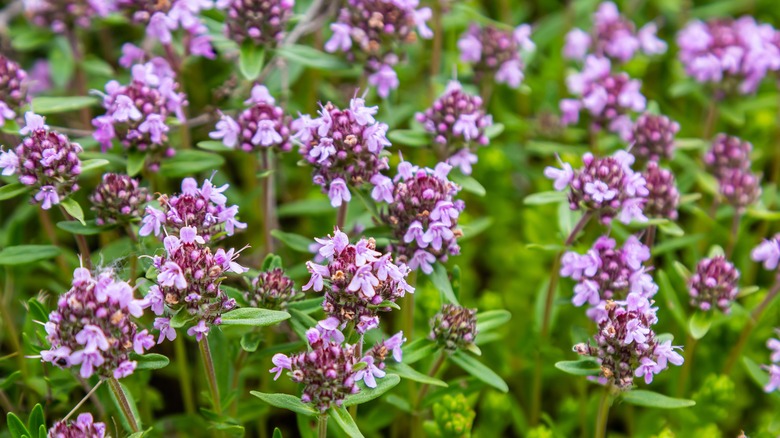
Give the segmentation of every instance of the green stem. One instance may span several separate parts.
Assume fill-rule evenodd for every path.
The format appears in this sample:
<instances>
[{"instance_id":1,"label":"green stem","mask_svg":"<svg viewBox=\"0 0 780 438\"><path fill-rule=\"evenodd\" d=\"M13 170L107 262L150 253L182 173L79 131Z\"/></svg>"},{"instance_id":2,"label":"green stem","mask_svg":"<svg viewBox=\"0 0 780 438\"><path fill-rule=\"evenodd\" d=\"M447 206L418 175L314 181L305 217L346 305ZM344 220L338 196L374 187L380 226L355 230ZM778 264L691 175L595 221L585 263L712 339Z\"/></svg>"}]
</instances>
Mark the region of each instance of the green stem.
<instances>
[{"instance_id":1,"label":"green stem","mask_svg":"<svg viewBox=\"0 0 780 438\"><path fill-rule=\"evenodd\" d=\"M348 206L347 202L342 201L342 203L338 210L337 217L337 226L339 230L344 231L344 229L346 222Z\"/></svg>"},{"instance_id":2,"label":"green stem","mask_svg":"<svg viewBox=\"0 0 780 438\"><path fill-rule=\"evenodd\" d=\"M735 211L732 219L732 223L730 233L728 244L725 253L727 259L730 259L733 253L738 237L741 217L741 213L739 211Z\"/></svg>"},{"instance_id":3,"label":"green stem","mask_svg":"<svg viewBox=\"0 0 780 438\"><path fill-rule=\"evenodd\" d=\"M606 437L606 433L609 411L611 403L610 388L608 385L603 392L599 403L596 427L594 434L594 438L602 438Z\"/></svg>"},{"instance_id":4,"label":"green stem","mask_svg":"<svg viewBox=\"0 0 780 438\"><path fill-rule=\"evenodd\" d=\"M180 388L186 413L190 414L195 413L195 408L192 384L192 380L189 369L190 365L187 358L186 346L181 336L177 336L174 341L174 352L179 375Z\"/></svg>"},{"instance_id":5,"label":"green stem","mask_svg":"<svg viewBox=\"0 0 780 438\"><path fill-rule=\"evenodd\" d=\"M199 343L200 350L209 386L214 410L218 415L222 415L221 403L215 370L207 336L204 336Z\"/></svg>"},{"instance_id":6,"label":"green stem","mask_svg":"<svg viewBox=\"0 0 780 438\"><path fill-rule=\"evenodd\" d=\"M717 104L717 100L713 98L710 102L707 113L704 123L703 134L703 138L708 141L711 139L717 118L718 113Z\"/></svg>"},{"instance_id":7,"label":"green stem","mask_svg":"<svg viewBox=\"0 0 780 438\"><path fill-rule=\"evenodd\" d=\"M12 296L12 290L5 290L6 295L0 298L0 318L2 318L6 326L7 334L12 347L16 353L16 355L18 366L24 377L27 375L26 361L24 355L23 347L19 339L18 333L15 326L14 321L9 310L8 306L10 299L6 298ZM6 275L10 275L9 270L6 270Z\"/></svg>"},{"instance_id":8,"label":"green stem","mask_svg":"<svg viewBox=\"0 0 780 438\"><path fill-rule=\"evenodd\" d=\"M104 380L99 380L97 384L83 397L79 403L75 405L72 409L61 421L66 422L86 401L88 399L93 395L96 390L100 387Z\"/></svg>"},{"instance_id":9,"label":"green stem","mask_svg":"<svg viewBox=\"0 0 780 438\"><path fill-rule=\"evenodd\" d=\"M74 234L74 237L78 246L83 266L87 268L87 269L91 269L91 258L89 246L84 235L78 234ZM77 220L68 213L62 205L60 205L60 209L65 218L66 218L70 221Z\"/></svg>"},{"instance_id":10,"label":"green stem","mask_svg":"<svg viewBox=\"0 0 780 438\"><path fill-rule=\"evenodd\" d=\"M441 368L445 361L447 356L446 352L442 351L440 355L432 365L429 371L428 376L434 378L438 372ZM417 396L414 406L415 410L419 408L422 404L422 402L429 388L429 384L424 383L420 389Z\"/></svg>"},{"instance_id":11,"label":"green stem","mask_svg":"<svg viewBox=\"0 0 780 438\"><path fill-rule=\"evenodd\" d=\"M680 397L685 393L685 391L692 367L695 349L698 341L690 335L688 335L685 346L684 351L685 358L682 367L677 388L677 396Z\"/></svg>"},{"instance_id":12,"label":"green stem","mask_svg":"<svg viewBox=\"0 0 780 438\"><path fill-rule=\"evenodd\" d=\"M742 331L739 339L728 355L726 364L724 368L723 374L729 375L731 372L744 347L748 340L752 331L758 323L764 311L778 294L780 291L780 281L776 280L772 288L767 294L764 299L751 313L750 317Z\"/></svg>"},{"instance_id":13,"label":"green stem","mask_svg":"<svg viewBox=\"0 0 780 438\"><path fill-rule=\"evenodd\" d=\"M263 213L264 233L266 245L266 254L274 253L275 249L275 242L271 233L275 226L276 218L276 203L273 167L273 155L270 149L266 148L261 151L261 171L269 173L262 178L263 190L262 198L263 204Z\"/></svg>"},{"instance_id":14,"label":"green stem","mask_svg":"<svg viewBox=\"0 0 780 438\"><path fill-rule=\"evenodd\" d=\"M139 426L131 407L128 399L121 385L117 379L112 377L108 379L110 387L118 402L119 406L133 433L139 432L140 430Z\"/></svg>"},{"instance_id":15,"label":"green stem","mask_svg":"<svg viewBox=\"0 0 780 438\"><path fill-rule=\"evenodd\" d=\"M318 438L326 438L327 436L327 424L328 418L327 414L321 414L318 419Z\"/></svg>"}]
</instances>

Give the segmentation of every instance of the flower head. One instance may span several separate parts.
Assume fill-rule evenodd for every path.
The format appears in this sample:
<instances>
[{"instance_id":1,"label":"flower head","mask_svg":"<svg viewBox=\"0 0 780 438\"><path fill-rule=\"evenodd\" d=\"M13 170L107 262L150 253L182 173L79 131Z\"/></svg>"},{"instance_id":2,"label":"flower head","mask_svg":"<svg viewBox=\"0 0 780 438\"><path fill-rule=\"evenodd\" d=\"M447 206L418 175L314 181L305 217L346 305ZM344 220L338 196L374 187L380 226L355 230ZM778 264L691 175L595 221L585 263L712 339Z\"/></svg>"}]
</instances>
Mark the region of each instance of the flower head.
<instances>
[{"instance_id":1,"label":"flower head","mask_svg":"<svg viewBox=\"0 0 780 438\"><path fill-rule=\"evenodd\" d=\"M275 310L286 310L287 304L303 297L303 294L296 290L294 283L284 272L281 268L275 268L270 270L260 272L251 282L252 288L244 293L244 298L250 306Z\"/></svg>"},{"instance_id":2,"label":"flower head","mask_svg":"<svg viewBox=\"0 0 780 438\"><path fill-rule=\"evenodd\" d=\"M22 108L29 100L28 93L28 75L18 64L4 55L0 54L0 127L3 127L7 121L16 119L21 113Z\"/></svg>"},{"instance_id":3,"label":"flower head","mask_svg":"<svg viewBox=\"0 0 780 438\"><path fill-rule=\"evenodd\" d=\"M429 338L436 341L438 345L442 347L447 351L451 353L459 349L467 349L474 343L477 334L476 323L476 309L469 309L448 303L443 305L441 309L432 319L430 323L431 327L431 331Z\"/></svg>"},{"instance_id":4,"label":"flower head","mask_svg":"<svg viewBox=\"0 0 780 438\"><path fill-rule=\"evenodd\" d=\"M90 196L90 201L92 205L92 209L96 212L98 224L128 223L141 218L142 214L142 207L150 198L147 189L139 186L139 181L123 174L105 173L101 182Z\"/></svg>"},{"instance_id":5,"label":"flower head","mask_svg":"<svg viewBox=\"0 0 780 438\"><path fill-rule=\"evenodd\" d=\"M738 293L738 282L740 274L734 265L721 256L702 259L697 265L696 270L691 276L688 283L691 305L704 311L708 311L716 306L726 313L730 313L730 308Z\"/></svg>"},{"instance_id":6,"label":"flower head","mask_svg":"<svg viewBox=\"0 0 780 438\"><path fill-rule=\"evenodd\" d=\"M56 422L48 432L48 437L57 438L102 438L106 437L106 427L104 423L98 422L94 422L92 415L89 413L80 413L75 421L65 421L63 420Z\"/></svg>"},{"instance_id":7,"label":"flower head","mask_svg":"<svg viewBox=\"0 0 780 438\"><path fill-rule=\"evenodd\" d=\"M483 26L472 24L461 37L458 42L462 60L472 64L477 77L493 77L497 83L504 83L513 88L519 88L523 78L524 61L523 57L524 53L533 50L534 46L530 39L531 28L527 25L521 25L513 31L503 30L491 25Z\"/></svg>"}]
</instances>

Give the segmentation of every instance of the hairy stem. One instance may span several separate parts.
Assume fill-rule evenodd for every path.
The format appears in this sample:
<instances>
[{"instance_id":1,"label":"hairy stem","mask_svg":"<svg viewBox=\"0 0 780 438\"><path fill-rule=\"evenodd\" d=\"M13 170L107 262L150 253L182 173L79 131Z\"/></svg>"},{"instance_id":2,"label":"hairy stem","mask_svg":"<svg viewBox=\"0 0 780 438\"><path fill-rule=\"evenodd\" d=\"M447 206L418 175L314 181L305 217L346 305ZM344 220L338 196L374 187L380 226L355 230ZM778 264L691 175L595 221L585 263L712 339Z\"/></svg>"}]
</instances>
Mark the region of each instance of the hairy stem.
<instances>
[{"instance_id":1,"label":"hairy stem","mask_svg":"<svg viewBox=\"0 0 780 438\"><path fill-rule=\"evenodd\" d=\"M321 414L318 419L318 438L326 438L327 436L327 424L328 418L327 414Z\"/></svg>"},{"instance_id":2,"label":"hairy stem","mask_svg":"<svg viewBox=\"0 0 780 438\"><path fill-rule=\"evenodd\" d=\"M680 397L684 394L691 371L694 357L694 352L697 344L697 340L688 334L684 350L685 356L680 375L677 387L677 396Z\"/></svg>"},{"instance_id":3,"label":"hairy stem","mask_svg":"<svg viewBox=\"0 0 780 438\"><path fill-rule=\"evenodd\" d=\"M186 346L181 336L177 336L174 341L174 352L179 375L180 388L185 410L185 412L189 414L195 412L194 395L192 384L192 379L190 373L190 365L187 356Z\"/></svg>"},{"instance_id":4,"label":"hairy stem","mask_svg":"<svg viewBox=\"0 0 780 438\"><path fill-rule=\"evenodd\" d=\"M72 409L61 421L66 422L86 401L86 400L90 398L101 385L105 380L99 380L97 384L83 397L79 403L75 405Z\"/></svg>"},{"instance_id":5,"label":"hairy stem","mask_svg":"<svg viewBox=\"0 0 780 438\"><path fill-rule=\"evenodd\" d=\"M337 217L337 226L342 232L346 223L348 203L342 201L342 203L338 210Z\"/></svg>"},{"instance_id":6,"label":"hairy stem","mask_svg":"<svg viewBox=\"0 0 780 438\"><path fill-rule=\"evenodd\" d=\"M274 253L275 249L275 241L271 233L275 226L276 220L276 200L275 193L273 157L272 151L265 147L261 152L261 170L267 174L262 178L263 190L262 199L263 203L262 207L263 213L264 232L266 245L266 254Z\"/></svg>"},{"instance_id":7,"label":"hairy stem","mask_svg":"<svg viewBox=\"0 0 780 438\"><path fill-rule=\"evenodd\" d=\"M139 425L128 400L127 396L118 380L112 377L108 379L110 387L116 398L121 411L130 427L132 432L135 433L140 431Z\"/></svg>"},{"instance_id":8,"label":"hairy stem","mask_svg":"<svg viewBox=\"0 0 780 438\"><path fill-rule=\"evenodd\" d=\"M91 269L91 258L89 246L84 235L78 234L74 234L74 237L78 246L83 266L87 268L87 269ZM70 221L77 220L67 212L64 207L60 204L60 209L65 218L66 218Z\"/></svg>"},{"instance_id":9,"label":"hairy stem","mask_svg":"<svg viewBox=\"0 0 780 438\"><path fill-rule=\"evenodd\" d=\"M712 136L712 135L718 115L717 100L713 98L710 102L707 111L706 117L704 123L703 134L703 138L708 141Z\"/></svg>"},{"instance_id":10,"label":"hairy stem","mask_svg":"<svg viewBox=\"0 0 780 438\"><path fill-rule=\"evenodd\" d=\"M594 432L594 438L605 438L606 433L609 411L611 403L610 388L608 385L604 390L600 399L597 416L596 428Z\"/></svg>"},{"instance_id":11,"label":"hairy stem","mask_svg":"<svg viewBox=\"0 0 780 438\"><path fill-rule=\"evenodd\" d=\"M725 253L727 259L730 259L733 253L737 240L739 232L741 217L742 216L739 211L735 211L732 220L728 244Z\"/></svg>"},{"instance_id":12,"label":"hairy stem","mask_svg":"<svg viewBox=\"0 0 780 438\"><path fill-rule=\"evenodd\" d=\"M443 350L440 355L432 365L428 373L428 377L435 377L439 370L440 370L446 359L447 355ZM422 402L429 388L429 384L424 383L421 387L418 393L414 406L415 409L419 408L422 404Z\"/></svg>"},{"instance_id":13,"label":"hairy stem","mask_svg":"<svg viewBox=\"0 0 780 438\"><path fill-rule=\"evenodd\" d=\"M210 391L214 410L218 415L222 415L221 403L215 370L207 336L204 336L201 341L198 342Z\"/></svg>"},{"instance_id":14,"label":"hairy stem","mask_svg":"<svg viewBox=\"0 0 780 438\"><path fill-rule=\"evenodd\" d=\"M753 330L758 323L764 311L774 299L780 291L780 281L776 280L773 286L764 298L764 299L751 313L750 317L747 321L738 341L731 350L727 356L727 361L724 368L723 374L729 375L741 354Z\"/></svg>"}]
</instances>

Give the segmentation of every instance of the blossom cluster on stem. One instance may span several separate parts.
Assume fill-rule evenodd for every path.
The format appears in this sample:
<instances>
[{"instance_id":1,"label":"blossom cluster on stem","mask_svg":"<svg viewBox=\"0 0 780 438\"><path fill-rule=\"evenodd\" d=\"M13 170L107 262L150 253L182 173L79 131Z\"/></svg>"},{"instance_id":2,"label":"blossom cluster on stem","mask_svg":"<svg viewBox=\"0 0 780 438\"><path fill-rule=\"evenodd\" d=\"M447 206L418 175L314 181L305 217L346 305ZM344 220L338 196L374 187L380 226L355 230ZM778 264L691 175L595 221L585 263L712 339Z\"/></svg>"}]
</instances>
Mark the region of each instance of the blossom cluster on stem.
<instances>
[{"instance_id":1,"label":"blossom cluster on stem","mask_svg":"<svg viewBox=\"0 0 780 438\"><path fill-rule=\"evenodd\" d=\"M80 413L75 421L68 421L62 420L55 423L49 430L47 434L48 438L106 438L106 425L101 422L95 422L91 413Z\"/></svg>"},{"instance_id":2,"label":"blossom cluster on stem","mask_svg":"<svg viewBox=\"0 0 780 438\"><path fill-rule=\"evenodd\" d=\"M725 314L730 313L732 303L736 298L739 291L738 284L740 273L731 262L727 261L722 255L703 259L697 264L696 270L689 279L689 292L691 297L690 304L703 311L708 311L717 306Z\"/></svg>"},{"instance_id":3,"label":"blossom cluster on stem","mask_svg":"<svg viewBox=\"0 0 780 438\"><path fill-rule=\"evenodd\" d=\"M18 175L19 182L27 186L33 187L38 190L33 198L33 202L41 204L41 208L48 210L80 188L76 181L81 172L81 162L78 155L84 150L79 144L72 142L64 135L50 129L45 123L44 117L29 111L25 115L26 125L18 132L25 137L15 149L5 151L0 148L0 167L2 175Z\"/></svg>"},{"instance_id":4,"label":"blossom cluster on stem","mask_svg":"<svg viewBox=\"0 0 780 438\"><path fill-rule=\"evenodd\" d=\"M126 224L140 220L146 203L151 199L147 189L139 185L139 181L125 174L106 173L89 198L92 205L91 209L96 212L96 221L98 225L109 224Z\"/></svg>"},{"instance_id":5,"label":"blossom cluster on stem","mask_svg":"<svg viewBox=\"0 0 780 438\"><path fill-rule=\"evenodd\" d=\"M95 19L107 16L116 10L113 1L97 0L37 0L35 1L23 1L24 11L31 19L32 23L38 26L50 29L56 33L63 34L69 31L74 31L76 27L86 28L90 26Z\"/></svg>"},{"instance_id":6,"label":"blossom cluster on stem","mask_svg":"<svg viewBox=\"0 0 780 438\"><path fill-rule=\"evenodd\" d=\"M260 272L257 276L252 279L250 288L244 293L244 297L249 306L277 310L285 310L289 303L303 297L303 294L295 288L293 281L287 276L281 268L275 268L269 270Z\"/></svg>"},{"instance_id":7,"label":"blossom cluster on stem","mask_svg":"<svg viewBox=\"0 0 780 438\"><path fill-rule=\"evenodd\" d=\"M430 321L431 330L429 335L429 339L433 340L448 353L452 353L460 349L469 349L475 342L477 334L476 322L476 316L477 310L463 307L446 302Z\"/></svg>"},{"instance_id":8,"label":"blossom cluster on stem","mask_svg":"<svg viewBox=\"0 0 780 438\"><path fill-rule=\"evenodd\" d=\"M769 380L763 389L768 393L780 389L780 339L770 338L765 345L771 350L770 358L771 364L762 366L769 374ZM779 338L780 336L780 329L776 329L775 331Z\"/></svg>"},{"instance_id":9,"label":"blossom cluster on stem","mask_svg":"<svg viewBox=\"0 0 780 438\"><path fill-rule=\"evenodd\" d=\"M153 336L146 330L139 331L130 317L141 318L146 301L135 299L133 288L125 282L117 279L111 270L105 270L93 276L88 269L81 267L74 271L71 289L59 298L56 310L50 313L45 329L52 348L41 352L42 360L63 368L78 366L81 377L88 378L95 374L105 378L121 378L132 374L138 364L129 358L130 351L142 354L154 345Z\"/></svg>"},{"instance_id":10,"label":"blossom cluster on stem","mask_svg":"<svg viewBox=\"0 0 780 438\"><path fill-rule=\"evenodd\" d=\"M17 119L23 106L27 104L29 100L28 95L28 74L21 68L19 64L2 54L0 54L0 128L4 126L6 122Z\"/></svg>"},{"instance_id":11,"label":"blossom cluster on stem","mask_svg":"<svg viewBox=\"0 0 780 438\"><path fill-rule=\"evenodd\" d=\"M491 78L497 83L502 83L512 88L518 88L524 79L525 56L536 49L530 37L532 32L531 26L527 24L521 25L512 30L501 29L492 25L481 26L473 22L457 42L461 60L472 65L477 81Z\"/></svg>"},{"instance_id":12,"label":"blossom cluster on stem","mask_svg":"<svg viewBox=\"0 0 780 438\"><path fill-rule=\"evenodd\" d=\"M224 31L227 37L240 44L247 40L254 44L273 48L284 39L286 24L292 16L295 0L216 0L215 7L225 11L225 26Z\"/></svg>"},{"instance_id":13,"label":"blossom cluster on stem","mask_svg":"<svg viewBox=\"0 0 780 438\"><path fill-rule=\"evenodd\" d=\"M717 178L719 185L719 191L722 198L736 209L738 214L743 213L746 208L757 200L761 193L761 177L751 171L751 160L752 144L737 137L722 134L718 134L703 159L707 169Z\"/></svg>"},{"instance_id":14,"label":"blossom cluster on stem","mask_svg":"<svg viewBox=\"0 0 780 438\"><path fill-rule=\"evenodd\" d=\"M337 21L329 26L333 34L323 47L328 52L344 52L349 61L362 63L368 77L368 83L376 88L378 95L384 98L400 84L394 68L403 54L400 49L404 45L415 42L418 36L427 39L433 37L433 31L427 26L427 22L432 16L432 11L429 7L418 8L420 0L347 0L339 12Z\"/></svg>"}]
</instances>

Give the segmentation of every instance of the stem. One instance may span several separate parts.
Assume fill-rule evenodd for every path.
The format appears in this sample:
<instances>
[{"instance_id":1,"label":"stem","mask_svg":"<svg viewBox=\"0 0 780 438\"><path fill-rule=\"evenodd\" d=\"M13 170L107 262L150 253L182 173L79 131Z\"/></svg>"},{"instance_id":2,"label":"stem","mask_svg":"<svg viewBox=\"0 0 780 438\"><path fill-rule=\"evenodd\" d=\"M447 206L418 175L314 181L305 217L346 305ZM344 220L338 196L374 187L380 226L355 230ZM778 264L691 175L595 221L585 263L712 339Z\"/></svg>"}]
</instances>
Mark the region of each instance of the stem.
<instances>
[{"instance_id":1,"label":"stem","mask_svg":"<svg viewBox=\"0 0 780 438\"><path fill-rule=\"evenodd\" d=\"M23 347L20 341L11 313L8 308L8 301L11 301L5 297L10 297L12 293L10 288L4 292L9 295L7 295L0 299L0 318L2 318L5 323L8 337L12 347L15 350L19 369L22 371L22 375L26 377L26 361L24 355ZM9 270L6 270L6 276L10 275Z\"/></svg>"},{"instance_id":2,"label":"stem","mask_svg":"<svg viewBox=\"0 0 780 438\"><path fill-rule=\"evenodd\" d=\"M276 204L275 189L273 169L273 158L272 151L265 147L261 152L261 171L269 173L262 178L263 190L263 194L262 198L263 202L263 218L266 247L266 253L269 254L275 252L275 241L271 233L275 226L276 218Z\"/></svg>"},{"instance_id":3,"label":"stem","mask_svg":"<svg viewBox=\"0 0 780 438\"><path fill-rule=\"evenodd\" d=\"M594 434L594 438L604 438L606 435L606 431L611 399L609 392L611 387L607 386L609 387L605 387L600 400L598 410L596 428Z\"/></svg>"},{"instance_id":4,"label":"stem","mask_svg":"<svg viewBox=\"0 0 780 438\"><path fill-rule=\"evenodd\" d=\"M692 368L692 364L694 356L694 352L698 341L690 335L688 335L684 352L685 357L678 383L677 396L680 397L684 394L690 374Z\"/></svg>"},{"instance_id":5,"label":"stem","mask_svg":"<svg viewBox=\"0 0 780 438\"><path fill-rule=\"evenodd\" d=\"M652 249L653 245L654 245L656 233L656 225L652 225L647 229L647 233L645 237L645 245L650 249Z\"/></svg>"},{"instance_id":6,"label":"stem","mask_svg":"<svg viewBox=\"0 0 780 438\"><path fill-rule=\"evenodd\" d=\"M88 269L92 268L91 267L91 258L89 246L84 235L78 234L73 234L80 252L82 264ZM62 213L67 219L71 221L76 219L72 216L60 205L60 209Z\"/></svg>"},{"instance_id":7,"label":"stem","mask_svg":"<svg viewBox=\"0 0 780 438\"><path fill-rule=\"evenodd\" d=\"M403 323L401 328L404 332L408 342L411 342L414 329L414 309L415 303L414 298L414 294L407 293L404 299L404 302L402 307L403 317ZM413 287L416 287L417 275L417 271L412 271L408 277L408 284Z\"/></svg>"},{"instance_id":8,"label":"stem","mask_svg":"<svg viewBox=\"0 0 780 438\"><path fill-rule=\"evenodd\" d=\"M204 336L199 343L200 350L212 398L213 408L218 415L222 415L221 401L219 395L219 389L217 383L216 375L207 336Z\"/></svg>"},{"instance_id":9,"label":"stem","mask_svg":"<svg viewBox=\"0 0 780 438\"><path fill-rule=\"evenodd\" d=\"M318 419L318 438L326 438L327 436L327 422L328 418L327 414L321 414Z\"/></svg>"},{"instance_id":10,"label":"stem","mask_svg":"<svg viewBox=\"0 0 780 438\"><path fill-rule=\"evenodd\" d=\"M179 374L180 389L183 400L185 412L189 414L194 413L195 411L192 383L185 344L181 336L177 336L174 341L174 352Z\"/></svg>"},{"instance_id":11,"label":"stem","mask_svg":"<svg viewBox=\"0 0 780 438\"><path fill-rule=\"evenodd\" d=\"M346 221L348 205L348 203L342 201L342 203L340 207L339 208L337 215L337 227L341 230L343 231Z\"/></svg>"},{"instance_id":12,"label":"stem","mask_svg":"<svg viewBox=\"0 0 780 438\"><path fill-rule=\"evenodd\" d=\"M104 380L99 380L97 384L84 396L81 400L61 421L65 422L85 403L87 399L91 397L98 388L100 387Z\"/></svg>"},{"instance_id":13,"label":"stem","mask_svg":"<svg viewBox=\"0 0 780 438\"><path fill-rule=\"evenodd\" d=\"M709 140L712 136L716 121L718 112L717 109L717 101L713 98L710 102L704 124L703 137L705 140Z\"/></svg>"},{"instance_id":14,"label":"stem","mask_svg":"<svg viewBox=\"0 0 780 438\"><path fill-rule=\"evenodd\" d=\"M83 55L80 49L78 39L75 33L74 29L67 29L66 34L76 65L74 75L74 83L78 96L85 96L88 94L86 77L83 67ZM89 107L85 107L80 110L81 124L87 129L91 128L91 113Z\"/></svg>"},{"instance_id":15,"label":"stem","mask_svg":"<svg viewBox=\"0 0 780 438\"><path fill-rule=\"evenodd\" d=\"M133 433L139 432L140 430L139 426L126 395L118 380L112 377L108 379L110 387L117 400L121 410L129 425Z\"/></svg>"},{"instance_id":16,"label":"stem","mask_svg":"<svg viewBox=\"0 0 780 438\"><path fill-rule=\"evenodd\" d=\"M430 370L428 374L429 377L434 377L438 372L446 359L446 354L443 350L442 352L436 360L432 365ZM429 388L429 384L424 383L420 389L418 393L414 407L415 409L420 407L425 396Z\"/></svg>"},{"instance_id":17,"label":"stem","mask_svg":"<svg viewBox=\"0 0 780 438\"><path fill-rule=\"evenodd\" d=\"M728 244L725 253L727 259L730 259L733 253L738 237L741 218L741 215L739 211L735 211L732 220L732 222Z\"/></svg>"},{"instance_id":18,"label":"stem","mask_svg":"<svg viewBox=\"0 0 780 438\"><path fill-rule=\"evenodd\" d=\"M438 75L440 70L441 58L443 42L443 38L441 2L436 1L432 3L433 15L433 36L431 61L430 70L430 78L433 82ZM430 87L431 97L433 99L433 86Z\"/></svg>"},{"instance_id":19,"label":"stem","mask_svg":"<svg viewBox=\"0 0 780 438\"><path fill-rule=\"evenodd\" d=\"M746 344L752 331L758 323L764 311L780 291L780 281L776 280L772 288L767 294L764 299L751 313L751 315L742 331L739 339L728 355L726 364L724 368L723 374L729 375Z\"/></svg>"},{"instance_id":20,"label":"stem","mask_svg":"<svg viewBox=\"0 0 780 438\"><path fill-rule=\"evenodd\" d=\"M49 240L52 245L58 246L58 241L55 228L48 210L38 209L40 221ZM64 255L61 254L56 257L56 262L62 274L65 273L70 272Z\"/></svg>"}]
</instances>

